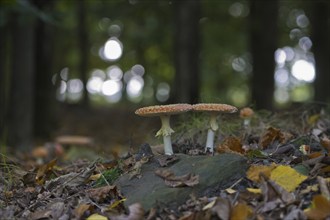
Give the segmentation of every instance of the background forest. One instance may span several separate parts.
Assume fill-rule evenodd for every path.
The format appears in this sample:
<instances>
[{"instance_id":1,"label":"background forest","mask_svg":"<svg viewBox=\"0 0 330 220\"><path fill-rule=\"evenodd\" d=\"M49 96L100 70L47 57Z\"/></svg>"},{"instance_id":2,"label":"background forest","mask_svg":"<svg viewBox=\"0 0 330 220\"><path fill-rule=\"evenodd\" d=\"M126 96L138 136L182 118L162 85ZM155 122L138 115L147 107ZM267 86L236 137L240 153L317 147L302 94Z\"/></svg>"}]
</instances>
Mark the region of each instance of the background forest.
<instances>
[{"instance_id":1,"label":"background forest","mask_svg":"<svg viewBox=\"0 0 330 220\"><path fill-rule=\"evenodd\" d=\"M20 149L28 150L35 138L50 138L62 117L73 108L88 111L95 108L124 110L133 114L133 110L140 106L169 103L184 102L190 103L207 102L228 103L238 107L251 106L258 109L276 110L293 107L297 103L316 102L327 106L330 101L330 45L329 41L330 19L329 14L330 2L326 0L307 1L299 0L286 1L274 0L268 1L248 0L98 0L0 0L0 136L1 142Z\"/></svg>"}]
</instances>

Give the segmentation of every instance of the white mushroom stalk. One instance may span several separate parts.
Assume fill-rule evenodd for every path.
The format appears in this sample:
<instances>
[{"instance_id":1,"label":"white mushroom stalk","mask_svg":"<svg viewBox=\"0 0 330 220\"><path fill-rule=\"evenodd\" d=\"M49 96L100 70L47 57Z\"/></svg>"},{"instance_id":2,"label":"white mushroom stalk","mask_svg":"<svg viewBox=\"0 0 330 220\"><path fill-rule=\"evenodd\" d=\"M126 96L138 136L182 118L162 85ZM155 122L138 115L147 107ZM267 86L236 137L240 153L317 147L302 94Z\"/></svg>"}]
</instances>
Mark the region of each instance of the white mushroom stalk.
<instances>
[{"instance_id":1,"label":"white mushroom stalk","mask_svg":"<svg viewBox=\"0 0 330 220\"><path fill-rule=\"evenodd\" d=\"M205 152L209 152L213 154L214 150L214 141L215 133L219 128L218 124L217 123L217 115L221 113L222 112L229 113L233 113L237 111L237 108L233 106L225 104L205 103L199 103L201 104L197 104L193 105L193 110L195 111L204 112L208 112L210 116L209 126L208 130L206 143L205 148Z\"/></svg>"},{"instance_id":2,"label":"white mushroom stalk","mask_svg":"<svg viewBox=\"0 0 330 220\"><path fill-rule=\"evenodd\" d=\"M162 115L164 116L160 116L162 125L161 129L156 133L156 137L161 136L163 136L164 148L164 153L167 155L174 155L171 140L171 134L175 132L174 131L170 126L170 116L168 115Z\"/></svg>"},{"instance_id":3,"label":"white mushroom stalk","mask_svg":"<svg viewBox=\"0 0 330 220\"><path fill-rule=\"evenodd\" d=\"M218 129L219 127L217 123L217 114L213 113L210 113L210 118L208 131L207 136L206 144L205 148L205 152L208 152L213 153L214 145L214 141L215 133Z\"/></svg>"},{"instance_id":4,"label":"white mushroom stalk","mask_svg":"<svg viewBox=\"0 0 330 220\"><path fill-rule=\"evenodd\" d=\"M174 153L172 147L171 138L171 134L175 132L170 128L170 116L172 115L181 113L189 111L193 108L190 104L172 104L170 105L163 105L144 107L137 110L135 112L137 115L149 117L155 116L159 116L161 119L162 126L160 130L157 132L156 137L159 136L163 136L164 148L164 153L167 155L173 155Z\"/></svg>"}]
</instances>

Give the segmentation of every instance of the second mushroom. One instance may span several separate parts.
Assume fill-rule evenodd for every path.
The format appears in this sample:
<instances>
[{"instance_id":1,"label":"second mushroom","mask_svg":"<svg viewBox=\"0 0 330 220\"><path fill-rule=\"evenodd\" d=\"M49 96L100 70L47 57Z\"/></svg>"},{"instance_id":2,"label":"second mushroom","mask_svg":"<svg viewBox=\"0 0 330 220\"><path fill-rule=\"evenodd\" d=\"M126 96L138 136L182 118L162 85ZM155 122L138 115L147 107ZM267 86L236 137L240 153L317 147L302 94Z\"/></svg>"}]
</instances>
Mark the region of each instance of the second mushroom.
<instances>
[{"instance_id":1,"label":"second mushroom","mask_svg":"<svg viewBox=\"0 0 330 220\"><path fill-rule=\"evenodd\" d=\"M162 125L161 129L157 132L156 136L161 136L163 137L164 147L164 151L166 155L172 155L173 153L172 145L171 140L171 135L174 131L171 129L170 124L170 116L172 115L181 113L189 111L193 108L190 104L171 104L169 105L160 105L144 107L136 110L135 113L136 114L140 116L144 116L148 117L159 116L161 120Z\"/></svg>"},{"instance_id":2,"label":"second mushroom","mask_svg":"<svg viewBox=\"0 0 330 220\"><path fill-rule=\"evenodd\" d=\"M233 113L237 111L237 108L233 106L225 104L205 103L199 103L201 104L197 104L193 105L193 111L204 112L210 113L209 114L210 119L209 121L209 125L206 143L205 150L205 152L208 152L213 153L214 145L214 139L215 133L218 129L219 127L217 123L217 118L218 114L223 113Z\"/></svg>"}]
</instances>

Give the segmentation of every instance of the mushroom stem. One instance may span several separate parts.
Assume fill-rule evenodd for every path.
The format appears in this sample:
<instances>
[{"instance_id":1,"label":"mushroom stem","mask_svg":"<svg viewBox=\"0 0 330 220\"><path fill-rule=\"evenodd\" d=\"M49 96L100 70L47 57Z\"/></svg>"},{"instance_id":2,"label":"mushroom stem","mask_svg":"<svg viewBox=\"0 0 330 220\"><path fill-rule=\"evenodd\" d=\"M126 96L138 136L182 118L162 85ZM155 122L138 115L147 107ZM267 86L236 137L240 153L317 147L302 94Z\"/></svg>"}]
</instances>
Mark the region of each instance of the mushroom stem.
<instances>
[{"instance_id":1,"label":"mushroom stem","mask_svg":"<svg viewBox=\"0 0 330 220\"><path fill-rule=\"evenodd\" d=\"M163 137L164 147L164 151L165 155L171 155L175 154L173 152L171 141L171 136L169 135L164 135Z\"/></svg>"},{"instance_id":2,"label":"mushroom stem","mask_svg":"<svg viewBox=\"0 0 330 220\"><path fill-rule=\"evenodd\" d=\"M245 118L243 122L243 126L246 128L248 128L250 125L251 118Z\"/></svg>"},{"instance_id":3,"label":"mushroom stem","mask_svg":"<svg viewBox=\"0 0 330 220\"><path fill-rule=\"evenodd\" d=\"M170 124L170 116L168 115L162 115L164 116L160 116L161 121L162 125L160 130L157 132L156 137L159 136L166 136L170 135L175 132L173 131L175 130L171 129Z\"/></svg>"},{"instance_id":4,"label":"mushroom stem","mask_svg":"<svg viewBox=\"0 0 330 220\"><path fill-rule=\"evenodd\" d=\"M171 141L171 134L174 132L172 128L171 130L170 123L170 116L168 115L162 115L164 116L160 116L162 125L161 129L157 132L156 137L159 136L163 136L164 147L164 151L166 155L173 155L173 151Z\"/></svg>"},{"instance_id":5,"label":"mushroom stem","mask_svg":"<svg viewBox=\"0 0 330 220\"><path fill-rule=\"evenodd\" d=\"M207 139L206 143L205 152L209 152L208 151L212 153L213 153L214 143L214 138L215 134L214 136L215 132L211 129L208 129Z\"/></svg>"},{"instance_id":6,"label":"mushroom stem","mask_svg":"<svg viewBox=\"0 0 330 220\"><path fill-rule=\"evenodd\" d=\"M210 151L208 152L213 153L214 149L214 141L215 131L217 131L219 127L216 121L217 117L217 114L213 113L210 113L210 120L209 124L210 126L208 130L207 139L206 141L205 152Z\"/></svg>"},{"instance_id":7,"label":"mushroom stem","mask_svg":"<svg viewBox=\"0 0 330 220\"><path fill-rule=\"evenodd\" d=\"M210 120L209 125L210 123L210 128L214 131L218 130L219 127L217 123L217 114L215 113L210 113Z\"/></svg>"}]
</instances>

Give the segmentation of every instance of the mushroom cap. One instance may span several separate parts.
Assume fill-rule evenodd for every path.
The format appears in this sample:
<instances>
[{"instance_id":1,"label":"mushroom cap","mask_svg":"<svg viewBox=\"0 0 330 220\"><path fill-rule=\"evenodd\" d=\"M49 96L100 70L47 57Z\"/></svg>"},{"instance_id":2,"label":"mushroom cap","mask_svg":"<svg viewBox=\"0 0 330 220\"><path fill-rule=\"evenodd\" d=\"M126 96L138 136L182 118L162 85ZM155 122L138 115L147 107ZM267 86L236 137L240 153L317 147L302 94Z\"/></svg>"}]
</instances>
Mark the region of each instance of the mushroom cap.
<instances>
[{"instance_id":1,"label":"mushroom cap","mask_svg":"<svg viewBox=\"0 0 330 220\"><path fill-rule=\"evenodd\" d=\"M172 115L181 113L186 112L192 110L192 106L189 104L184 104L180 103L182 104L178 104L160 105L150 106L137 109L134 113L140 116L142 116L149 117L167 115Z\"/></svg>"},{"instance_id":2,"label":"mushroom cap","mask_svg":"<svg viewBox=\"0 0 330 220\"><path fill-rule=\"evenodd\" d=\"M243 118L250 118L254 113L254 112L251 108L247 107L246 107L240 110L240 117Z\"/></svg>"},{"instance_id":3,"label":"mushroom cap","mask_svg":"<svg viewBox=\"0 0 330 220\"><path fill-rule=\"evenodd\" d=\"M232 113L237 112L237 108L233 106L226 104L208 103L199 103L201 104L197 104L193 105L193 111L197 111L212 112L219 112Z\"/></svg>"}]
</instances>

